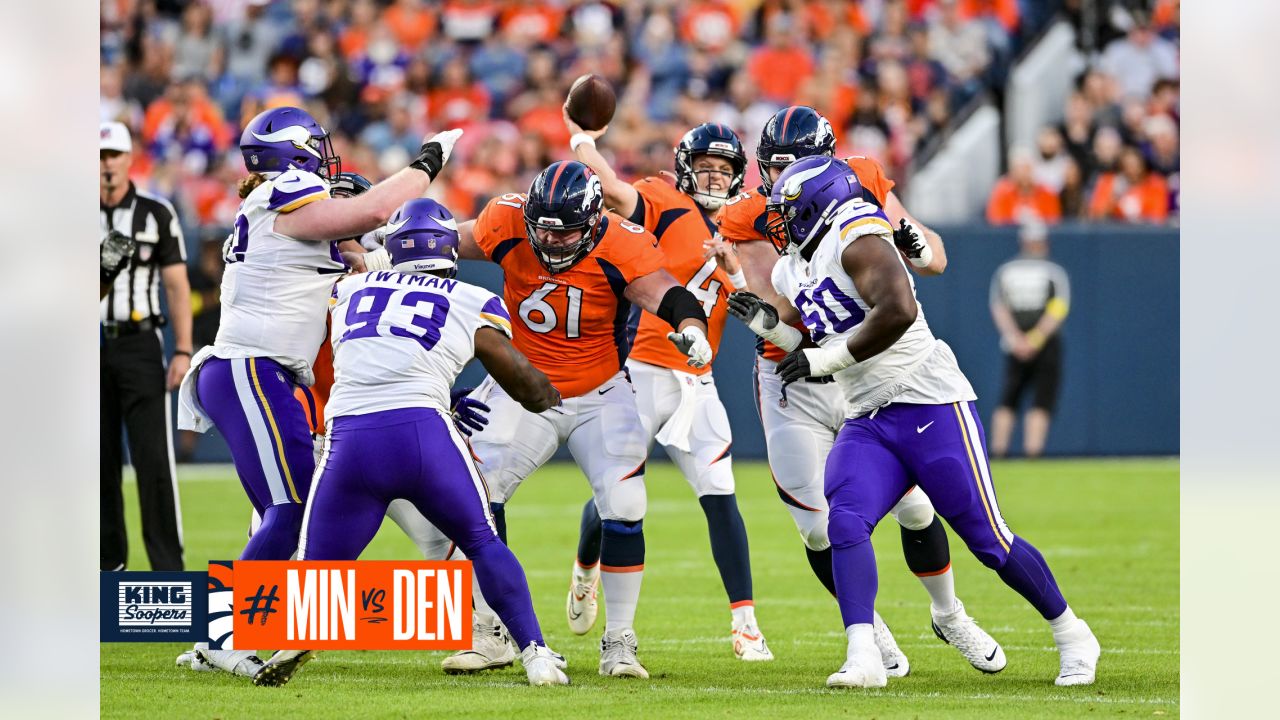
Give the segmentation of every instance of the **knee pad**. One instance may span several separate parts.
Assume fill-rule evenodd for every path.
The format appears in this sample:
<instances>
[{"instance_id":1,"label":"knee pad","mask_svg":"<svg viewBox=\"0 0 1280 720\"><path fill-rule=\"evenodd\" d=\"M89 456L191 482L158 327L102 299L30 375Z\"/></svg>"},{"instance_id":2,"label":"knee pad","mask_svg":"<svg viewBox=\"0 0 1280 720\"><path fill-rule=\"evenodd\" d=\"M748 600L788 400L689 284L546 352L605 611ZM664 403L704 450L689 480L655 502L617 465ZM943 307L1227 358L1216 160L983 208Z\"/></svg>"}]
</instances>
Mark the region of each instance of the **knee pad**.
<instances>
[{"instance_id":1,"label":"knee pad","mask_svg":"<svg viewBox=\"0 0 1280 720\"><path fill-rule=\"evenodd\" d=\"M647 506L647 500L645 488L642 477L634 477L613 484L606 502L607 508L602 508L601 516L607 521L612 520L627 522L638 522L642 520L645 514Z\"/></svg>"},{"instance_id":2,"label":"knee pad","mask_svg":"<svg viewBox=\"0 0 1280 720\"><path fill-rule=\"evenodd\" d=\"M828 532L829 518L828 510L819 512L796 509L792 509L792 514L802 540L807 548L816 551L821 551L830 547L831 543Z\"/></svg>"},{"instance_id":3,"label":"knee pad","mask_svg":"<svg viewBox=\"0 0 1280 720\"><path fill-rule=\"evenodd\" d=\"M850 547L869 540L874 526L859 515L850 510L840 509L831 509L828 527L828 532L830 543L833 547Z\"/></svg>"},{"instance_id":4,"label":"knee pad","mask_svg":"<svg viewBox=\"0 0 1280 720\"><path fill-rule=\"evenodd\" d=\"M930 500L920 489L916 488L905 495L891 511L896 521L903 527L909 530L923 530L933 523L935 511Z\"/></svg>"}]
</instances>

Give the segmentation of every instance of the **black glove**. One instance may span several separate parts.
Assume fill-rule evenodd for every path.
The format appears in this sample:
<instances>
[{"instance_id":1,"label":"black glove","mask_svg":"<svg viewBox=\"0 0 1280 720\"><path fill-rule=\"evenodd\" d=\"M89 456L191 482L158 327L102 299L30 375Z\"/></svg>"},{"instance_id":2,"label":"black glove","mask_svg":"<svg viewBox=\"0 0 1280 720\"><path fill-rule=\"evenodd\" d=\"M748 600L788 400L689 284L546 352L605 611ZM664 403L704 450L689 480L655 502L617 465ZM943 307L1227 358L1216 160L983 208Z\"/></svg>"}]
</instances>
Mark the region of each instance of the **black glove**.
<instances>
[{"instance_id":1,"label":"black glove","mask_svg":"<svg viewBox=\"0 0 1280 720\"><path fill-rule=\"evenodd\" d=\"M920 232L904 219L900 219L900 226L892 232L895 245L904 255L913 260L920 260L923 254L928 248L928 242Z\"/></svg>"},{"instance_id":2,"label":"black glove","mask_svg":"<svg viewBox=\"0 0 1280 720\"><path fill-rule=\"evenodd\" d=\"M489 422L485 414L490 411L490 407L483 402L467 397L474 388L462 388L451 392L451 410L457 429L467 437L471 437L473 431L482 431Z\"/></svg>"},{"instance_id":3,"label":"black glove","mask_svg":"<svg viewBox=\"0 0 1280 720\"><path fill-rule=\"evenodd\" d=\"M803 349L797 348L786 356L777 366L775 373L781 377L785 385L811 376L811 371L808 359Z\"/></svg>"},{"instance_id":4,"label":"black glove","mask_svg":"<svg viewBox=\"0 0 1280 720\"><path fill-rule=\"evenodd\" d=\"M112 228L100 243L100 278L103 285L110 285L127 264L135 252L136 246L134 239Z\"/></svg>"},{"instance_id":5,"label":"black glove","mask_svg":"<svg viewBox=\"0 0 1280 720\"><path fill-rule=\"evenodd\" d=\"M733 316L749 326L759 313L763 313L759 323L762 329L770 330L777 326L779 319L777 311L773 306L749 291L734 291L727 299L727 311Z\"/></svg>"}]
</instances>

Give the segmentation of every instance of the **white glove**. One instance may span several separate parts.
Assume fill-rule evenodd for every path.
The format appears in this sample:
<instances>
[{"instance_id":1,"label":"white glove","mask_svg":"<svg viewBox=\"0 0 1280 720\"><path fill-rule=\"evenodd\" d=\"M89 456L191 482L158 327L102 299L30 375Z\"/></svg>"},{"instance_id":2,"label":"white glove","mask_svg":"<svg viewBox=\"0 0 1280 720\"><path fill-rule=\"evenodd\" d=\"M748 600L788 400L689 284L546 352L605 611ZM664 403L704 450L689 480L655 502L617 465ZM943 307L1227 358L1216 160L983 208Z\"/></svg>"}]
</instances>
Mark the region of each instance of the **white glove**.
<instances>
[{"instance_id":1,"label":"white glove","mask_svg":"<svg viewBox=\"0 0 1280 720\"><path fill-rule=\"evenodd\" d=\"M383 246L367 253L361 258L364 260L366 271L379 271L390 270L392 267L391 259L388 251Z\"/></svg>"},{"instance_id":2,"label":"white glove","mask_svg":"<svg viewBox=\"0 0 1280 720\"><path fill-rule=\"evenodd\" d=\"M689 357L687 364L696 368L701 368L710 363L713 355L711 347L704 332L696 326L688 326L681 332L671 332L666 336L677 348L680 352Z\"/></svg>"},{"instance_id":3,"label":"white glove","mask_svg":"<svg viewBox=\"0 0 1280 720\"><path fill-rule=\"evenodd\" d=\"M425 140L417 157L410 163L410 167L422 170L433 180L446 164L456 142L463 133L462 129L454 129L435 134Z\"/></svg>"},{"instance_id":4,"label":"white glove","mask_svg":"<svg viewBox=\"0 0 1280 720\"><path fill-rule=\"evenodd\" d=\"M361 236L360 241L361 246L367 251L371 252L385 246L386 227L382 226Z\"/></svg>"},{"instance_id":5,"label":"white glove","mask_svg":"<svg viewBox=\"0 0 1280 720\"><path fill-rule=\"evenodd\" d=\"M428 144L434 142L440 145L442 155L441 164L447 163L449 158L456 143L463 133L463 129L453 129L437 133L426 140Z\"/></svg>"}]
</instances>

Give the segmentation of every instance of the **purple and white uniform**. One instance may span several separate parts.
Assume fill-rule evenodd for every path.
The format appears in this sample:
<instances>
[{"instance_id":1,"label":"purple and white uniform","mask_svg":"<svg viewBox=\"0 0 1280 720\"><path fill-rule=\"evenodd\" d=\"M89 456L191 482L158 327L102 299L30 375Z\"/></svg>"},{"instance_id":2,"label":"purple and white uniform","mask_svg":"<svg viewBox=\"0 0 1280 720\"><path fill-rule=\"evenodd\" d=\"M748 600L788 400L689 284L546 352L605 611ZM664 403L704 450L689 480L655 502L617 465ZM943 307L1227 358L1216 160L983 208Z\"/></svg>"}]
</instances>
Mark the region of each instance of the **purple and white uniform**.
<instances>
[{"instance_id":1,"label":"purple and white uniform","mask_svg":"<svg viewBox=\"0 0 1280 720\"><path fill-rule=\"evenodd\" d=\"M346 560L358 558L378 530L391 502L406 499L472 559L478 584L521 647L542 640L519 563L499 539L490 514L487 490L465 441L454 425L449 410L451 384L474 355L475 332L488 326L511 336L510 317L501 298L473 285L428 274L387 271L358 274L337 283L332 314L335 384L326 409L329 427L303 523L298 558L308 560Z\"/></svg>"},{"instance_id":2,"label":"purple and white uniform","mask_svg":"<svg viewBox=\"0 0 1280 720\"><path fill-rule=\"evenodd\" d=\"M1044 561L1032 546L1013 534L1001 515L985 453L985 437L973 403L976 397L948 345L934 337L917 302L917 318L903 336L884 352L839 371L833 375L843 390L847 418L827 459L824 490L830 505L829 535L833 547L836 584L845 625L871 623L876 586L874 559L868 540L875 526L914 484L925 490L936 508L977 557L1032 603L1048 619L1062 614L1066 605ZM892 226L879 206L853 197L840 208L807 263L798 252L782 256L771 276L776 290L789 299L800 312L812 339L821 346L846 342L858 332L870 308L841 264L842 252L853 242L886 242L893 246ZM899 256L900 271L911 278Z\"/></svg>"},{"instance_id":3,"label":"purple and white uniform","mask_svg":"<svg viewBox=\"0 0 1280 720\"><path fill-rule=\"evenodd\" d=\"M293 388L314 383L311 367L325 333L325 312L336 275L346 271L334 243L299 240L274 231L278 216L329 197L329 183L313 172L294 168L271 174L242 201L225 252L226 268L221 287L221 320L215 343L198 353L180 391L179 427L204 432L215 425L228 442L240 480L262 521L240 559L288 559L294 553L310 482L315 466L310 429Z\"/></svg>"}]
</instances>

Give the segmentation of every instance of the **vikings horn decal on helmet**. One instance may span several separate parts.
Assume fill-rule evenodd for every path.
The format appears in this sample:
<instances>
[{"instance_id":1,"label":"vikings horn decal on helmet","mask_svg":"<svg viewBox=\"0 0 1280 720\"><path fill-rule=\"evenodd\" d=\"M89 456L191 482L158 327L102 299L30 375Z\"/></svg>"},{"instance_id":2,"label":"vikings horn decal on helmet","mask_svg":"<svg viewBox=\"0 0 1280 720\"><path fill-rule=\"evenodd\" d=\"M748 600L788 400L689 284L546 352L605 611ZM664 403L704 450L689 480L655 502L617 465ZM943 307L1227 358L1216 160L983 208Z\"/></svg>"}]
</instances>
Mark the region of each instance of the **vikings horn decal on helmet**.
<instances>
[{"instance_id":1,"label":"vikings horn decal on helmet","mask_svg":"<svg viewBox=\"0 0 1280 720\"><path fill-rule=\"evenodd\" d=\"M796 161L787 167L775 182L767 205L768 221L765 234L779 253L797 252L807 259L817 247L817 243L839 207L848 201L862 196L862 188L854 171L840 159L821 156L813 156Z\"/></svg>"},{"instance_id":2,"label":"vikings horn decal on helmet","mask_svg":"<svg viewBox=\"0 0 1280 720\"><path fill-rule=\"evenodd\" d=\"M820 156L835 156L835 136L830 122L814 109L806 106L792 106L779 111L764 125L756 152L757 162L766 194L771 192L773 183L770 177L770 169L782 170L795 161L805 157Z\"/></svg>"},{"instance_id":3,"label":"vikings horn decal on helmet","mask_svg":"<svg viewBox=\"0 0 1280 720\"><path fill-rule=\"evenodd\" d=\"M585 164L575 161L559 161L549 166L536 177L530 188L523 212L529 241L539 260L548 271L555 273L567 270L591 252L598 242L603 226L602 222L604 198L600 180Z\"/></svg>"},{"instance_id":4,"label":"vikings horn decal on helmet","mask_svg":"<svg viewBox=\"0 0 1280 720\"><path fill-rule=\"evenodd\" d=\"M329 134L308 112L294 107L283 107L267 110L254 117L244 128L240 141L240 146L247 170L254 173L279 173L294 167L317 174L326 179L336 178L341 172L340 158L335 154Z\"/></svg>"},{"instance_id":5,"label":"vikings horn decal on helmet","mask_svg":"<svg viewBox=\"0 0 1280 720\"><path fill-rule=\"evenodd\" d=\"M698 126L687 132L675 149L675 164L678 189L690 196L703 207L712 211L719 209L726 201L739 193L745 177L746 155L736 134L726 125L715 123L708 123ZM729 187L724 194L699 191L693 166L694 159L702 155L710 155L727 159L733 168Z\"/></svg>"},{"instance_id":6,"label":"vikings horn decal on helmet","mask_svg":"<svg viewBox=\"0 0 1280 720\"><path fill-rule=\"evenodd\" d=\"M388 222L385 246L390 256L393 270L399 272L442 272L447 277L455 277L458 258L459 238L456 220L444 206L434 200L423 198L415 198L404 203L392 216Z\"/></svg>"}]
</instances>

